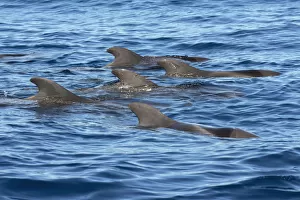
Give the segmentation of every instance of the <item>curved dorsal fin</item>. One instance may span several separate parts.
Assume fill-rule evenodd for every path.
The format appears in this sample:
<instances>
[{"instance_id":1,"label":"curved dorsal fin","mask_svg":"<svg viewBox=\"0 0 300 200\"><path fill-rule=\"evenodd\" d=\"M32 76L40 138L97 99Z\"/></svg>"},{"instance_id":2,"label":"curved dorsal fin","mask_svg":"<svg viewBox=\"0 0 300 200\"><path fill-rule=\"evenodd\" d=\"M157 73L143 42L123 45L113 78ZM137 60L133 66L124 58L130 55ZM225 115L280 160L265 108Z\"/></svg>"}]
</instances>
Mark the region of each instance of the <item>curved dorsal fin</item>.
<instances>
[{"instance_id":1,"label":"curved dorsal fin","mask_svg":"<svg viewBox=\"0 0 300 200\"><path fill-rule=\"evenodd\" d=\"M62 101L75 102L88 102L89 100L78 96L74 94L60 85L55 82L45 78L35 77L34 77L29 80L37 86L39 90L38 94L35 95L27 98L27 99L32 100L38 100L53 99L57 99Z\"/></svg>"},{"instance_id":2,"label":"curved dorsal fin","mask_svg":"<svg viewBox=\"0 0 300 200\"><path fill-rule=\"evenodd\" d=\"M138 117L139 122L139 126L144 127L152 128L165 127L169 127L177 121L171 119L162 113L157 109L147 104L143 103L134 102L134 103L129 104L129 107L134 114Z\"/></svg>"},{"instance_id":3,"label":"curved dorsal fin","mask_svg":"<svg viewBox=\"0 0 300 200\"><path fill-rule=\"evenodd\" d=\"M166 73L166 75L171 76L193 76L196 74L201 73L205 73L205 71L203 71L191 66L185 62L174 59L163 59L159 61L158 62L159 66L163 67L165 69Z\"/></svg>"},{"instance_id":4,"label":"curved dorsal fin","mask_svg":"<svg viewBox=\"0 0 300 200\"><path fill-rule=\"evenodd\" d=\"M132 71L124 69L113 69L112 72L115 76L117 76L121 83L122 83L131 87L158 87L157 84L156 84L149 80L145 77L138 74Z\"/></svg>"},{"instance_id":5,"label":"curved dorsal fin","mask_svg":"<svg viewBox=\"0 0 300 200\"><path fill-rule=\"evenodd\" d=\"M111 63L106 66L117 67L132 67L135 65L139 64L142 59L142 56L128 49L121 47L119 47L115 46L117 47L112 47L108 49L107 48L107 52L112 54L115 58L115 60Z\"/></svg>"}]
</instances>

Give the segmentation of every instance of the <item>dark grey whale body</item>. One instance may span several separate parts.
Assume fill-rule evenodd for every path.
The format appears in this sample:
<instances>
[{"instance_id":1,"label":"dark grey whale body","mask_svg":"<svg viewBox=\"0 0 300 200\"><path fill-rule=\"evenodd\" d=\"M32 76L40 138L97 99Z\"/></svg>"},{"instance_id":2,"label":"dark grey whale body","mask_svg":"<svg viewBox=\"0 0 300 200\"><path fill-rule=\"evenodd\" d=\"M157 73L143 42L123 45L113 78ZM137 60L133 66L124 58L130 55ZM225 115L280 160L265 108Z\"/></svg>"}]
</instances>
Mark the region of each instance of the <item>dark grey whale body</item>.
<instances>
[{"instance_id":1,"label":"dark grey whale body","mask_svg":"<svg viewBox=\"0 0 300 200\"><path fill-rule=\"evenodd\" d=\"M241 77L248 78L253 77L257 77L276 76L281 74L279 73L274 71L266 70L248 70L226 71L210 71L200 70L191 66L184 62L178 60L172 59L164 59L159 61L158 60L159 67L160 66L166 70L166 74L167 76L176 77Z\"/></svg>"},{"instance_id":2,"label":"dark grey whale body","mask_svg":"<svg viewBox=\"0 0 300 200\"><path fill-rule=\"evenodd\" d=\"M13 57L22 57L28 55L26 54L0 54L0 58Z\"/></svg>"},{"instance_id":3,"label":"dark grey whale body","mask_svg":"<svg viewBox=\"0 0 300 200\"><path fill-rule=\"evenodd\" d=\"M121 47L112 47L108 49L107 48L107 52L111 54L115 57L115 60L111 63L106 66L117 67L132 67L136 65L142 65L157 66L157 62L162 59L169 58L179 59L188 61L193 62L201 62L209 60L206 58L198 57L180 56L176 55L158 56L142 56L128 49Z\"/></svg>"},{"instance_id":4,"label":"dark grey whale body","mask_svg":"<svg viewBox=\"0 0 300 200\"><path fill-rule=\"evenodd\" d=\"M140 127L149 128L168 128L182 131L186 131L197 134L201 134L211 136L221 137L234 138L254 138L259 137L253 134L237 128L215 128L207 127L179 122L176 121L168 117L162 113L157 109L147 104L134 102L134 103L129 104L129 107L134 114L138 117Z\"/></svg>"},{"instance_id":5,"label":"dark grey whale body","mask_svg":"<svg viewBox=\"0 0 300 200\"><path fill-rule=\"evenodd\" d=\"M35 77L30 79L30 81L36 85L38 87L39 91L36 95L26 98L28 100L36 100L42 103L44 103L69 104L75 102L88 103L93 102L92 100L77 96L71 92L55 82L45 78Z\"/></svg>"}]
</instances>

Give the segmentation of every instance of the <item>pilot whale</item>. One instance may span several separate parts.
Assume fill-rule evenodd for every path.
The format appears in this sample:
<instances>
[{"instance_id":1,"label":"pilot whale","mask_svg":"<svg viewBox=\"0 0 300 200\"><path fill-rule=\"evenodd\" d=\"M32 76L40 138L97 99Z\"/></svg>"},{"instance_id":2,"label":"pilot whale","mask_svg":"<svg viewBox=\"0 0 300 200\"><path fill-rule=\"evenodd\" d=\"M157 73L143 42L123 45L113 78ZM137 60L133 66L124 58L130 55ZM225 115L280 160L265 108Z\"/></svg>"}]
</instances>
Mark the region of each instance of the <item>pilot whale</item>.
<instances>
[{"instance_id":1,"label":"pilot whale","mask_svg":"<svg viewBox=\"0 0 300 200\"><path fill-rule=\"evenodd\" d=\"M145 92L152 91L152 89L156 88L160 87L159 86L144 76L138 74L133 71L125 69L112 69L111 73L117 77L119 79L118 82L111 83L104 85L100 87L90 88L83 88L79 90L82 91L86 91L88 92L101 89L109 91L126 92Z\"/></svg>"},{"instance_id":2,"label":"pilot whale","mask_svg":"<svg viewBox=\"0 0 300 200\"><path fill-rule=\"evenodd\" d=\"M75 102L88 103L93 102L92 100L81 97L74 94L57 83L51 80L44 78L38 77L34 77L29 80L33 83L38 87L39 91L36 95L26 98L28 100L36 100L43 103L50 103L65 104L69 104Z\"/></svg>"},{"instance_id":3,"label":"pilot whale","mask_svg":"<svg viewBox=\"0 0 300 200\"><path fill-rule=\"evenodd\" d=\"M112 91L124 92L128 93L129 92L149 92L155 90L159 92L163 92L169 94L176 91L181 90L191 89L196 88L200 95L214 95L222 97L233 97L242 96L243 94L239 92L234 92L226 90L212 86L195 83L182 84L173 86L160 86L145 77L130 70L126 69L113 69L112 72L119 80L118 82L100 87L102 89ZM94 91L90 88L87 88L86 91ZM97 87L93 89L98 89Z\"/></svg>"},{"instance_id":4,"label":"pilot whale","mask_svg":"<svg viewBox=\"0 0 300 200\"><path fill-rule=\"evenodd\" d=\"M184 123L176 121L168 117L162 113L157 109L147 104L143 103L134 102L128 105L130 109L138 118L140 127L149 128L168 128L183 131L185 131L196 134L201 134L209 136L223 137L232 138L255 138L259 136L257 136L251 133L245 131L238 128L218 128L206 127L198 125Z\"/></svg>"},{"instance_id":5,"label":"pilot whale","mask_svg":"<svg viewBox=\"0 0 300 200\"><path fill-rule=\"evenodd\" d=\"M184 60L192 62L201 62L209 60L208 58L198 57L180 56L176 55L156 56L142 56L128 49L121 47L119 47L115 46L108 49L107 50L108 53L112 54L115 58L115 60L111 63L106 66L115 67L132 67L136 65L142 65L157 66L157 62L162 59L167 58L171 58Z\"/></svg>"},{"instance_id":6,"label":"pilot whale","mask_svg":"<svg viewBox=\"0 0 300 200\"><path fill-rule=\"evenodd\" d=\"M167 76L174 77L243 77L248 78L253 77L257 77L276 76L281 74L278 72L267 70L248 70L226 71L207 71L198 69L191 66L184 62L178 60L172 59L165 59L158 61L158 65L165 69L166 73Z\"/></svg>"}]
</instances>

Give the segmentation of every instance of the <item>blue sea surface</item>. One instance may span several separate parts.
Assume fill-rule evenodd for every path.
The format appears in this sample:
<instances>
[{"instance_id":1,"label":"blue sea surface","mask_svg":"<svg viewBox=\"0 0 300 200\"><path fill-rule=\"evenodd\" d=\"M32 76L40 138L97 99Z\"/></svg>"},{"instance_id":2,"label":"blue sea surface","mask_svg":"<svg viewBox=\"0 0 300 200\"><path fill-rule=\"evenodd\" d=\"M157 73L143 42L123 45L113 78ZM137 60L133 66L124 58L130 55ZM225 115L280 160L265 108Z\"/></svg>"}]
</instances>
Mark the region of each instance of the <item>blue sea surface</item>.
<instances>
[{"instance_id":1,"label":"blue sea surface","mask_svg":"<svg viewBox=\"0 0 300 200\"><path fill-rule=\"evenodd\" d=\"M143 200L148 199L185 199L244 200L248 199L265 200L300 200L300 85L300 10L299 1L293 0L280 1L216 0L205 1L175 0L122 0L118 1L78 0L0 0L0 54L13 53L29 54L22 57L9 57L0 59L1 78L0 83L0 200L115 199ZM105 50L113 46L122 46L143 55L181 55L198 56L210 58L209 62L189 64L195 67L206 70L229 70L262 69L280 72L280 76L257 78L237 78L183 79L166 77L163 70L140 67L136 71L163 87L181 86L171 90L163 89L138 93L120 93L101 90L101 86L109 84L117 80L106 65L115 58ZM221 139L164 128L156 129L139 129L137 117L128 109L128 104L135 101L146 102L156 107L168 116L178 121L216 127L236 127L258 135L256 139ZM37 76L53 80L78 95L98 99L98 103L43 107L36 102L22 99L37 94L37 87L28 80ZM229 96L215 95L216 90L243 94ZM206 92L202 92L202 86L207 87ZM100 88L96 90L86 90L86 88Z\"/></svg>"}]
</instances>

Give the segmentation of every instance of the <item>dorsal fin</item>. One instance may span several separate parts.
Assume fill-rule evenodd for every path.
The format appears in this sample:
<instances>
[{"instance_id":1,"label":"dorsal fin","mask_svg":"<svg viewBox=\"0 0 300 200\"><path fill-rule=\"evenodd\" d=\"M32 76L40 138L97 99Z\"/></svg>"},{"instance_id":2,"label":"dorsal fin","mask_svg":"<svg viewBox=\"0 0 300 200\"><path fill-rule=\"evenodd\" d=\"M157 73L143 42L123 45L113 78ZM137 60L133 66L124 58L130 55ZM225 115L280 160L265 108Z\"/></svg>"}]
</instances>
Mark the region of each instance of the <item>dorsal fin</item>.
<instances>
[{"instance_id":1,"label":"dorsal fin","mask_svg":"<svg viewBox=\"0 0 300 200\"><path fill-rule=\"evenodd\" d=\"M80 97L74 94L60 85L55 82L45 78L35 77L34 77L29 80L37 86L39 90L38 94L35 95L27 98L27 99L32 100L54 100L56 99L60 101L75 102L89 102L90 100Z\"/></svg>"},{"instance_id":2,"label":"dorsal fin","mask_svg":"<svg viewBox=\"0 0 300 200\"><path fill-rule=\"evenodd\" d=\"M125 69L113 69L112 72L115 76L117 76L121 83L122 83L131 87L148 87L146 86L153 87L158 87L156 84L149 80L145 77L138 74L132 71Z\"/></svg>"},{"instance_id":3,"label":"dorsal fin","mask_svg":"<svg viewBox=\"0 0 300 200\"><path fill-rule=\"evenodd\" d=\"M132 67L135 65L139 64L142 59L142 56L128 49L121 47L119 47L115 46L117 47L112 47L108 49L107 48L107 52L112 54L115 58L115 60L111 63L106 66L117 67Z\"/></svg>"},{"instance_id":4,"label":"dorsal fin","mask_svg":"<svg viewBox=\"0 0 300 200\"><path fill-rule=\"evenodd\" d=\"M143 103L134 102L134 103L129 104L129 107L134 114L138 117L139 122L139 126L143 127L152 128L165 127L169 127L173 124L177 122L176 121L171 119L162 113L157 109L147 104Z\"/></svg>"},{"instance_id":5,"label":"dorsal fin","mask_svg":"<svg viewBox=\"0 0 300 200\"><path fill-rule=\"evenodd\" d=\"M158 62L159 66L163 67L166 71L166 75L171 76L194 76L196 72L197 73L205 73L205 71L200 70L191 66L184 62L174 59L163 59L159 61Z\"/></svg>"}]
</instances>

